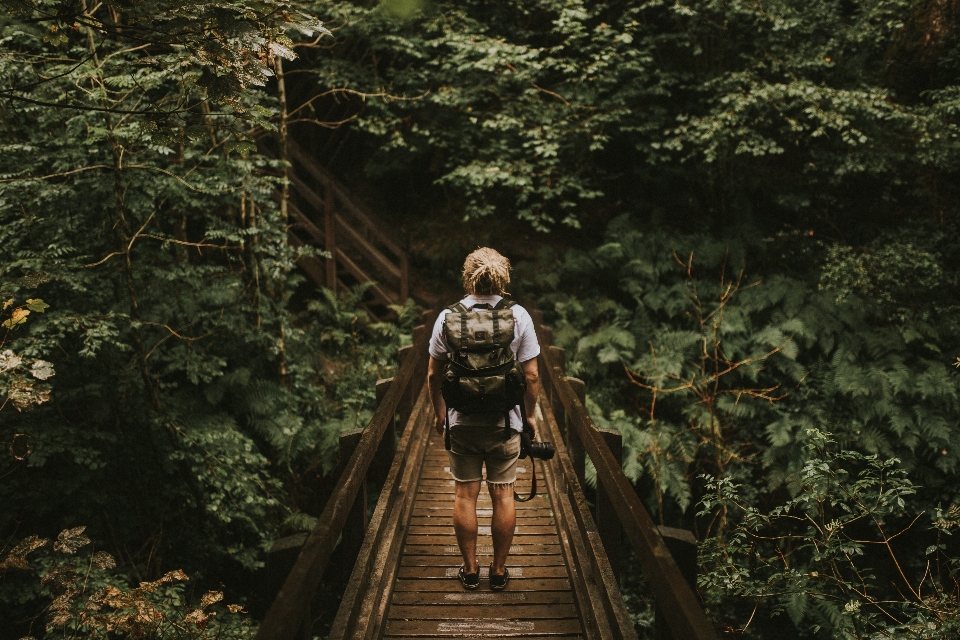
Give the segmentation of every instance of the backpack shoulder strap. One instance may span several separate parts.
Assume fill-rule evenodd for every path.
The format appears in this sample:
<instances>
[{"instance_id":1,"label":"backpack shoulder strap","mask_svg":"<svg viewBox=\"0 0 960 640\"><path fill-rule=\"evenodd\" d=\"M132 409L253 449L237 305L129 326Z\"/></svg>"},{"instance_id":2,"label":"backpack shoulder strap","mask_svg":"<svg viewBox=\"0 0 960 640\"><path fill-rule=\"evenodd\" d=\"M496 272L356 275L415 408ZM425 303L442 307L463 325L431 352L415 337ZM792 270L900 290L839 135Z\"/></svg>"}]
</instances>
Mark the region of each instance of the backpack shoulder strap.
<instances>
[{"instance_id":1,"label":"backpack shoulder strap","mask_svg":"<svg viewBox=\"0 0 960 640\"><path fill-rule=\"evenodd\" d=\"M463 302L458 302L445 308L453 312L460 313L466 313L470 310L466 306L461 303Z\"/></svg>"},{"instance_id":2,"label":"backpack shoulder strap","mask_svg":"<svg viewBox=\"0 0 960 640\"><path fill-rule=\"evenodd\" d=\"M505 297L503 297L493 308L496 310L509 309L518 304L514 301Z\"/></svg>"}]
</instances>

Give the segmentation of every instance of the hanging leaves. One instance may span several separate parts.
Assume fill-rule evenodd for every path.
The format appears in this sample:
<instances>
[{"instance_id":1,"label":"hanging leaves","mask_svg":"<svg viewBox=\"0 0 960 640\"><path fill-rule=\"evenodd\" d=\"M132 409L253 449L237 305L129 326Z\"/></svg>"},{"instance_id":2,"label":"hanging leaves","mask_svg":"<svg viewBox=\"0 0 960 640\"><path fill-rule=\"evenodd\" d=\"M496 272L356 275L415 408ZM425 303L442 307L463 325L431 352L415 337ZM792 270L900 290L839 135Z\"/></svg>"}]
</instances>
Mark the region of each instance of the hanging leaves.
<instances>
[{"instance_id":1,"label":"hanging leaves","mask_svg":"<svg viewBox=\"0 0 960 640\"><path fill-rule=\"evenodd\" d=\"M37 360L32 363L30 372L33 377L42 380L46 380L54 375L54 368L52 363L41 360Z\"/></svg>"},{"instance_id":2,"label":"hanging leaves","mask_svg":"<svg viewBox=\"0 0 960 640\"><path fill-rule=\"evenodd\" d=\"M26 569L30 566L26 558L31 553L41 548L47 544L50 540L41 538L35 535L31 535L23 540L11 549L6 558L0 564L0 569L13 568L22 569Z\"/></svg>"},{"instance_id":3,"label":"hanging leaves","mask_svg":"<svg viewBox=\"0 0 960 640\"><path fill-rule=\"evenodd\" d=\"M54 544L54 550L66 554L74 554L81 547L91 543L91 540L83 534L87 526L79 526L62 531L58 536L57 540Z\"/></svg>"}]
</instances>

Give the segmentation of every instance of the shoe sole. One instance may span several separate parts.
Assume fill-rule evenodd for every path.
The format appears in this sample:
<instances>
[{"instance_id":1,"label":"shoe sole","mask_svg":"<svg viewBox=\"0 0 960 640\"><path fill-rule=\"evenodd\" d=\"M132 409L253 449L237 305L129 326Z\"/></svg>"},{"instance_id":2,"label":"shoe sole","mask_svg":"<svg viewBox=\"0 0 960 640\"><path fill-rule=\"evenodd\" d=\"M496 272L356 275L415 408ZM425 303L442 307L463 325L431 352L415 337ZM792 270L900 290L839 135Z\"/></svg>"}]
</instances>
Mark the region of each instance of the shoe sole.
<instances>
[{"instance_id":1,"label":"shoe sole","mask_svg":"<svg viewBox=\"0 0 960 640\"><path fill-rule=\"evenodd\" d=\"M502 585L495 585L492 581L493 574L491 574L491 582L490 587L492 591L503 591L506 587L509 582L509 571L506 569L504 575L503 573L504 581Z\"/></svg>"},{"instance_id":2,"label":"shoe sole","mask_svg":"<svg viewBox=\"0 0 960 640\"><path fill-rule=\"evenodd\" d=\"M464 576L468 575L463 572L463 566L458 573L458 577L464 589L469 590L474 590L478 589L479 585L479 573L478 575L478 582L475 584L468 584Z\"/></svg>"}]
</instances>

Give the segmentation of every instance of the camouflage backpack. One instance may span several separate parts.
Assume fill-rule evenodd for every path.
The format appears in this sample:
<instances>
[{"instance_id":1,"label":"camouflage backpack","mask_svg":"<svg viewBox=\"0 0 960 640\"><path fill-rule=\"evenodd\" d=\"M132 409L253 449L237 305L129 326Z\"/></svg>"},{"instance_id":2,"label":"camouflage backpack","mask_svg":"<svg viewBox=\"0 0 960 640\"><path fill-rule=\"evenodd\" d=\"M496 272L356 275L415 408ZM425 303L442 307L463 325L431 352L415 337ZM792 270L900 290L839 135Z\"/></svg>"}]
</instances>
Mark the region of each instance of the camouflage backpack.
<instances>
[{"instance_id":1,"label":"camouflage backpack","mask_svg":"<svg viewBox=\"0 0 960 640\"><path fill-rule=\"evenodd\" d=\"M503 299L494 307L481 303L470 308L460 303L450 306L444 320L444 336L450 350L441 385L441 392L447 406L461 413L506 413L522 403L526 384L524 373L510 346L515 336L515 322L511 308L517 303Z\"/></svg>"}]
</instances>

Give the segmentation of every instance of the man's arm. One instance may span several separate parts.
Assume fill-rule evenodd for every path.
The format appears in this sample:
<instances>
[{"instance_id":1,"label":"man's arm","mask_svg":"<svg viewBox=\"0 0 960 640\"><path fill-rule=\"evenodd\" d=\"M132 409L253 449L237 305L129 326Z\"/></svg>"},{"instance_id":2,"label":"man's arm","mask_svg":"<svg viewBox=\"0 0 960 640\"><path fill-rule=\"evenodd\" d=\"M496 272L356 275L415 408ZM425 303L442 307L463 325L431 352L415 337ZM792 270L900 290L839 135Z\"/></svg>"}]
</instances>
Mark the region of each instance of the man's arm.
<instances>
[{"instance_id":1,"label":"man's arm","mask_svg":"<svg viewBox=\"0 0 960 640\"><path fill-rule=\"evenodd\" d=\"M533 358L522 363L522 366L526 380L526 389L524 395L524 405L527 418L527 423L532 430L535 438L536 432L536 406L539 393L539 371L537 358Z\"/></svg>"},{"instance_id":2,"label":"man's arm","mask_svg":"<svg viewBox=\"0 0 960 640\"><path fill-rule=\"evenodd\" d=\"M446 406L441 393L441 385L443 373L444 361L438 359L431 356L429 360L428 369L428 381L430 396L435 412L435 428L438 434L442 435L444 423L446 418Z\"/></svg>"}]
</instances>

